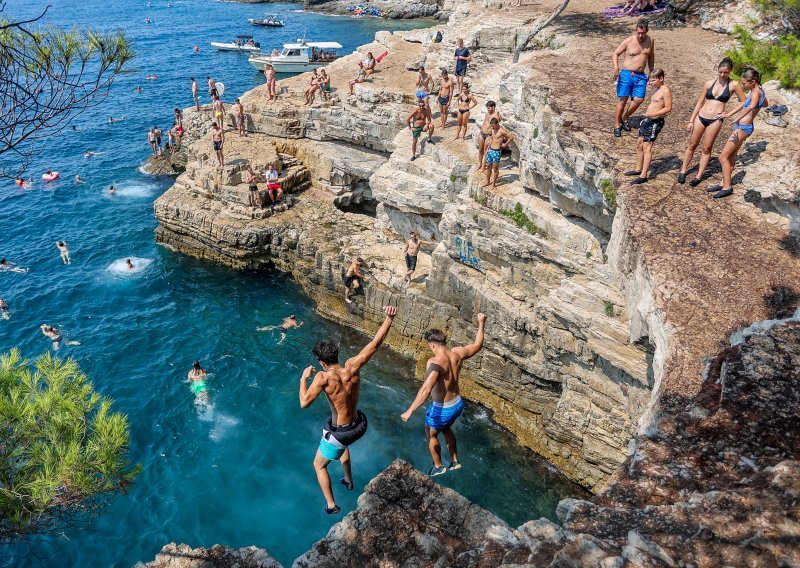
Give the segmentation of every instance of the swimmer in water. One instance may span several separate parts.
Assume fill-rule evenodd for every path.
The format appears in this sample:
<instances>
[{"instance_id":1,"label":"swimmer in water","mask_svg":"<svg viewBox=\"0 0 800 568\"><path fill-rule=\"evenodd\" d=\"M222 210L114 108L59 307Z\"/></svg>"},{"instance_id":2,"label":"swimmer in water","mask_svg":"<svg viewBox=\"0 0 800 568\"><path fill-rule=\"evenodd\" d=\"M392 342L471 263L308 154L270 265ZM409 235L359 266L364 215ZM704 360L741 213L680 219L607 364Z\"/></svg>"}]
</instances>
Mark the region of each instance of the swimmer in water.
<instances>
[{"instance_id":1,"label":"swimmer in water","mask_svg":"<svg viewBox=\"0 0 800 568\"><path fill-rule=\"evenodd\" d=\"M28 272L28 268L23 268L17 267L10 263L8 263L7 259L4 257L0 259L0 271L6 272L7 271L20 273L24 273Z\"/></svg>"},{"instance_id":2,"label":"swimmer in water","mask_svg":"<svg viewBox=\"0 0 800 568\"><path fill-rule=\"evenodd\" d=\"M121 121L125 119L125 117L124 116L117 118L115 118L110 116L108 119L108 123L112 123Z\"/></svg>"},{"instance_id":3,"label":"swimmer in water","mask_svg":"<svg viewBox=\"0 0 800 568\"><path fill-rule=\"evenodd\" d=\"M0 298L0 314L2 318L6 320L10 319L9 307L8 305L3 298Z\"/></svg>"},{"instance_id":4,"label":"swimmer in water","mask_svg":"<svg viewBox=\"0 0 800 568\"><path fill-rule=\"evenodd\" d=\"M201 368L199 361L195 360L193 364L193 369L188 372L187 380L190 384L190 388L195 397L195 405L208 404L208 394L206 382L207 376L207 372Z\"/></svg>"},{"instance_id":5,"label":"swimmer in water","mask_svg":"<svg viewBox=\"0 0 800 568\"><path fill-rule=\"evenodd\" d=\"M67 244L65 241L57 241L56 245L60 253L60 256L65 265L71 264L71 261Z\"/></svg>"},{"instance_id":6,"label":"swimmer in water","mask_svg":"<svg viewBox=\"0 0 800 568\"><path fill-rule=\"evenodd\" d=\"M22 178L18 178L15 182L18 187L22 190L30 189L32 184L32 180L30 179L26 181Z\"/></svg>"},{"instance_id":7,"label":"swimmer in water","mask_svg":"<svg viewBox=\"0 0 800 568\"><path fill-rule=\"evenodd\" d=\"M85 182L85 180L81 178L79 174L75 176L75 183L78 184L84 184Z\"/></svg>"},{"instance_id":8,"label":"swimmer in water","mask_svg":"<svg viewBox=\"0 0 800 568\"><path fill-rule=\"evenodd\" d=\"M88 150L84 153L84 158L88 158L87 159L93 156L96 156L104 154L104 152L95 152Z\"/></svg>"},{"instance_id":9,"label":"swimmer in water","mask_svg":"<svg viewBox=\"0 0 800 568\"><path fill-rule=\"evenodd\" d=\"M286 337L286 333L289 329L302 327L303 322L298 323L295 315L294 314L285 318L282 324L278 326L269 326L258 328L257 327L257 331L269 331L279 329L281 333L280 341L278 341L278 346L284 341Z\"/></svg>"},{"instance_id":10,"label":"swimmer in water","mask_svg":"<svg viewBox=\"0 0 800 568\"><path fill-rule=\"evenodd\" d=\"M135 92L139 93L143 92L144 89L140 86L136 86L134 90Z\"/></svg>"},{"instance_id":11,"label":"swimmer in water","mask_svg":"<svg viewBox=\"0 0 800 568\"><path fill-rule=\"evenodd\" d=\"M112 185L111 185L108 190L108 193L114 195L112 194L116 194L116 188Z\"/></svg>"},{"instance_id":12,"label":"swimmer in water","mask_svg":"<svg viewBox=\"0 0 800 568\"><path fill-rule=\"evenodd\" d=\"M134 269L134 265L132 263L130 259L126 259L126 265L128 270L132 270Z\"/></svg>"},{"instance_id":13,"label":"swimmer in water","mask_svg":"<svg viewBox=\"0 0 800 568\"><path fill-rule=\"evenodd\" d=\"M63 340L63 336L60 331L53 327L46 324L44 324L39 327L44 335L52 340L52 347L54 351L58 351Z\"/></svg>"}]
</instances>

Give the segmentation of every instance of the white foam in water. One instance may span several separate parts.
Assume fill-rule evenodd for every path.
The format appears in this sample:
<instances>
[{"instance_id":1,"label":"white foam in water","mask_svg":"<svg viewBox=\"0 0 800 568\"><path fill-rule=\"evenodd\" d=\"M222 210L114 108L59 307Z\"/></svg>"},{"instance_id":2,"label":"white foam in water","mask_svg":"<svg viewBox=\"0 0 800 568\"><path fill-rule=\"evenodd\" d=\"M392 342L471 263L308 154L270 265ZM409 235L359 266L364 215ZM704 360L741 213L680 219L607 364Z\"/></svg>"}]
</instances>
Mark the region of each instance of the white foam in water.
<instances>
[{"instance_id":1,"label":"white foam in water","mask_svg":"<svg viewBox=\"0 0 800 568\"><path fill-rule=\"evenodd\" d=\"M209 433L209 438L214 441L219 441L225 437L230 433L232 429L240 423L240 420L234 417L219 413L215 417L214 422L215 424Z\"/></svg>"},{"instance_id":2,"label":"white foam in water","mask_svg":"<svg viewBox=\"0 0 800 568\"><path fill-rule=\"evenodd\" d=\"M140 275L145 272L153 261L149 259L137 257L128 257L118 259L111 263L107 268L108 271L115 276L120 277L135 277ZM125 261L130 258L133 268L129 270Z\"/></svg>"},{"instance_id":3,"label":"white foam in water","mask_svg":"<svg viewBox=\"0 0 800 568\"><path fill-rule=\"evenodd\" d=\"M127 185L116 186L116 196L133 197L150 197L154 192L155 188L150 185L138 183L125 184Z\"/></svg>"}]
</instances>

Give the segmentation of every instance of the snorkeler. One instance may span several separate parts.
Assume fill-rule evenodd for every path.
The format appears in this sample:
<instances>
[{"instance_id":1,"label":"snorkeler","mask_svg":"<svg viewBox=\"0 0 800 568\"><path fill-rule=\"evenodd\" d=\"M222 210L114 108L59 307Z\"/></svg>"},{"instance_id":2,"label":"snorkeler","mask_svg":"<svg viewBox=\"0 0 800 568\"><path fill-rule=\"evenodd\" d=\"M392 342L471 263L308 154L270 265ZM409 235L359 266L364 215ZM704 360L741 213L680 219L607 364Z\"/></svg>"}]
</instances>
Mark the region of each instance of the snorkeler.
<instances>
[{"instance_id":1,"label":"snorkeler","mask_svg":"<svg viewBox=\"0 0 800 568\"><path fill-rule=\"evenodd\" d=\"M193 369L188 372L187 381L190 382L190 388L195 397L195 404L208 404L208 394L206 382L207 372L201 368L199 361L195 360L193 364Z\"/></svg>"},{"instance_id":2,"label":"snorkeler","mask_svg":"<svg viewBox=\"0 0 800 568\"><path fill-rule=\"evenodd\" d=\"M131 259L126 259L126 266L128 270L132 270L135 268L131 261Z\"/></svg>"},{"instance_id":3,"label":"snorkeler","mask_svg":"<svg viewBox=\"0 0 800 568\"><path fill-rule=\"evenodd\" d=\"M0 316L2 316L2 318L6 320L10 319L9 306L2 297L1 299L0 297Z\"/></svg>"},{"instance_id":4,"label":"snorkeler","mask_svg":"<svg viewBox=\"0 0 800 568\"><path fill-rule=\"evenodd\" d=\"M279 345L284 341L286 337L286 333L289 329L302 327L303 322L298 323L296 316L293 314L284 319L283 323L278 326L269 326L258 328L257 327L257 331L269 331L277 329L280 329L281 335L278 345Z\"/></svg>"}]
</instances>

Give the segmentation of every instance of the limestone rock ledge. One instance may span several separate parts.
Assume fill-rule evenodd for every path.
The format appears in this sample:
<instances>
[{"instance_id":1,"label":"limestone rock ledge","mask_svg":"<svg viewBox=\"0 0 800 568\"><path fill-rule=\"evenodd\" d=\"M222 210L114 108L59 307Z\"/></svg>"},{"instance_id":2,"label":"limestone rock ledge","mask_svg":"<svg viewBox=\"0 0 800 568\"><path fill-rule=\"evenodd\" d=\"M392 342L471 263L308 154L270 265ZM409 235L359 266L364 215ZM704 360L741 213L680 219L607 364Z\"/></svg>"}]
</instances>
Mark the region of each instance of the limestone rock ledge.
<instances>
[{"instance_id":1,"label":"limestone rock ledge","mask_svg":"<svg viewBox=\"0 0 800 568\"><path fill-rule=\"evenodd\" d=\"M564 526L542 519L529 521L516 529L450 489L441 486L398 459L366 486L356 509L331 528L328 534L294 562L293 568L432 567L485 568L539 567L634 568L800 566L800 414L800 311L792 319L761 322L743 330L709 362L700 394L685 400L669 402L649 434L634 439L635 451L625 464L615 484L591 501L567 499L560 502L557 512ZM219 553L220 561L200 564L147 564L147 568L229 567L228 557ZM241 562L242 568L278 565ZM239 550L254 555L253 548Z\"/></svg>"},{"instance_id":2,"label":"limestone rock ledge","mask_svg":"<svg viewBox=\"0 0 800 568\"><path fill-rule=\"evenodd\" d=\"M154 560L147 563L137 563L133 568L282 568L280 564L269 555L265 550L252 546L235 550L224 546L216 545L209 549L201 548L192 548L185 544L177 544L173 542L163 547Z\"/></svg>"}]
</instances>

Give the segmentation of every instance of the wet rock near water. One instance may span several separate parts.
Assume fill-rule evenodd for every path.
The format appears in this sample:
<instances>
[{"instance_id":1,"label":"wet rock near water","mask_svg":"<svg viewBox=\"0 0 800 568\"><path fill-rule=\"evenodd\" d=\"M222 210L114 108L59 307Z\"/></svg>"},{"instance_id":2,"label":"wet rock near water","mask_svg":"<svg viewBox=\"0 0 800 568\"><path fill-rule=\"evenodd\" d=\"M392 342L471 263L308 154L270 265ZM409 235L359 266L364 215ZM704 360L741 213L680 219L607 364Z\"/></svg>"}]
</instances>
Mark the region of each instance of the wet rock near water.
<instances>
[{"instance_id":1,"label":"wet rock near water","mask_svg":"<svg viewBox=\"0 0 800 568\"><path fill-rule=\"evenodd\" d=\"M173 153L166 152L162 155L157 157L150 156L143 166L143 170L147 173L152 175L167 176L177 176L185 171L188 160L187 150L183 149Z\"/></svg>"}]
</instances>

